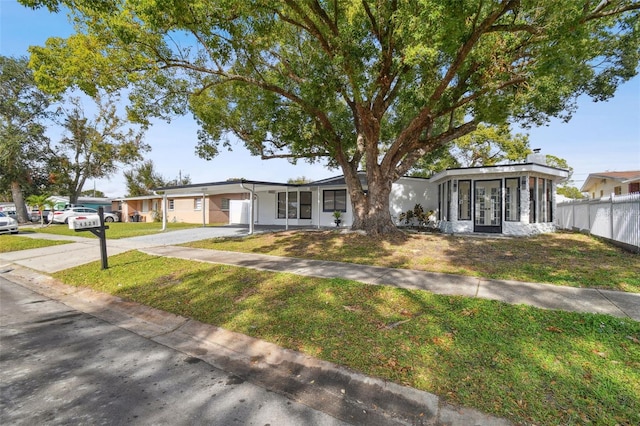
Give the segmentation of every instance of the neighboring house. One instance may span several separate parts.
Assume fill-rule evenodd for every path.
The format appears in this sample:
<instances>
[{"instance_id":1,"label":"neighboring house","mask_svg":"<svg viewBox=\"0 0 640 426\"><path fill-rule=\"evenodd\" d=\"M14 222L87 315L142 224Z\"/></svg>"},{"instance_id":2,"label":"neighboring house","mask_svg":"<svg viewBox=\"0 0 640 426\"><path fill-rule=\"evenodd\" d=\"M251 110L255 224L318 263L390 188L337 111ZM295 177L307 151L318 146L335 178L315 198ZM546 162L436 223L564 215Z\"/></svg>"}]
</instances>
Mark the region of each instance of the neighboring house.
<instances>
[{"instance_id":1,"label":"neighboring house","mask_svg":"<svg viewBox=\"0 0 640 426\"><path fill-rule=\"evenodd\" d=\"M634 171L606 172L589 174L585 182L580 190L582 192L588 193L590 199L608 198L612 195L624 195L634 193L640 193L640 170Z\"/></svg>"},{"instance_id":2,"label":"neighboring house","mask_svg":"<svg viewBox=\"0 0 640 426\"><path fill-rule=\"evenodd\" d=\"M458 233L485 232L512 235L527 235L554 231L555 191L557 184L568 179L568 171L548 166L544 155L536 153L528 157L526 163L485 167L450 169L437 174L430 179L403 177L393 184L390 199L391 214L397 221L400 214L420 203L425 211L434 210L443 233ZM167 220L208 224L224 221L212 220L216 207L223 205L229 209L220 208L228 223L268 225L334 227L334 210L342 213L341 226L348 227L354 222L351 204L343 175L305 184L292 184L244 180L195 184L155 189L164 194L147 200L155 200L161 208L166 204ZM134 206L140 213L145 213L142 196L122 200L123 204ZM365 174L361 172L360 177L364 189L367 189Z\"/></svg>"},{"instance_id":3,"label":"neighboring house","mask_svg":"<svg viewBox=\"0 0 640 426\"><path fill-rule=\"evenodd\" d=\"M241 200L250 198L247 193L233 193L228 191L237 191L237 184L221 192L213 194L202 190L198 192L187 190L191 185L171 188L178 188L182 191L167 197L166 204L167 220L171 222L178 222L212 224L229 223L229 208L231 200ZM122 216L122 221L149 221L160 220L162 216L163 195L150 195L118 199Z\"/></svg>"}]
</instances>

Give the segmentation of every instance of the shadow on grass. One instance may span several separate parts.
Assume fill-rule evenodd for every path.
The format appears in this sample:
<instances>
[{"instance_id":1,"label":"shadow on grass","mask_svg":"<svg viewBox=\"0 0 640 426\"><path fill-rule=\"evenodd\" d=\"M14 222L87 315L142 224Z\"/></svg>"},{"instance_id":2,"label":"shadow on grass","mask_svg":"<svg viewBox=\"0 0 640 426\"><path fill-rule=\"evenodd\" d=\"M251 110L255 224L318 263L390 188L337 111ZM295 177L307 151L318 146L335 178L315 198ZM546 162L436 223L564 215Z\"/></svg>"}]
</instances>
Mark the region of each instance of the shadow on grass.
<instances>
[{"instance_id":1,"label":"shadow on grass","mask_svg":"<svg viewBox=\"0 0 640 426\"><path fill-rule=\"evenodd\" d=\"M167 311L262 339L373 375L435 393L454 403L472 407L520 422L543 424L566 424L591 422L599 424L637 424L640 420L640 347L637 343L640 333L640 323L607 316L549 311L485 300L435 295L425 292L366 285L340 279L326 280L145 256L139 253L113 257L110 272L98 279L89 272L98 265L77 268L64 274L68 280L104 291Z\"/></svg>"},{"instance_id":2,"label":"shadow on grass","mask_svg":"<svg viewBox=\"0 0 640 426\"><path fill-rule=\"evenodd\" d=\"M640 292L640 256L625 251L607 243L582 234L566 233L545 234L534 237L495 238L489 237L456 236L432 234L409 235L404 238L379 239L354 233L346 234L326 231L300 232L291 231L236 239L209 240L188 244L193 247L275 255L320 260L328 260L387 267L413 269L435 272L531 282L540 282L579 287L589 287L636 292Z\"/></svg>"},{"instance_id":3,"label":"shadow on grass","mask_svg":"<svg viewBox=\"0 0 640 426\"><path fill-rule=\"evenodd\" d=\"M444 253L459 267L487 278L504 279L533 282L542 282L579 287L587 287L636 292L640 292L640 256L585 235L568 233L557 233L525 238L496 239L490 238L449 237L449 244Z\"/></svg>"},{"instance_id":4,"label":"shadow on grass","mask_svg":"<svg viewBox=\"0 0 640 426\"><path fill-rule=\"evenodd\" d=\"M395 249L407 241L407 237L402 235L384 238L367 236L354 233L343 233L332 231L291 231L289 232L281 232L242 239L218 239L192 243L188 246L214 249L221 244L230 245L241 251L260 254L268 254L300 258L311 258L319 260L341 261L371 265L383 263L379 266L398 267L408 262L409 256L398 256ZM252 241L260 242L252 246ZM245 246L244 250L241 246Z\"/></svg>"}]
</instances>

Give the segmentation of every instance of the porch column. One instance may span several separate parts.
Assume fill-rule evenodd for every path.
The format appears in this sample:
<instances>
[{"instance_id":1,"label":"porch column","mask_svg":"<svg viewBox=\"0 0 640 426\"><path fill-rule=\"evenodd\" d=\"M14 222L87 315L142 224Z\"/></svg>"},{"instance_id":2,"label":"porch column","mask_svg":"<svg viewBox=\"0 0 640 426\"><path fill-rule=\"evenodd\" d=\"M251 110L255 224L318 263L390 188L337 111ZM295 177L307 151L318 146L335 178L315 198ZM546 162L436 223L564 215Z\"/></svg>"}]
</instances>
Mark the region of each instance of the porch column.
<instances>
[{"instance_id":1,"label":"porch column","mask_svg":"<svg viewBox=\"0 0 640 426\"><path fill-rule=\"evenodd\" d=\"M288 230L288 214L289 202L288 187L285 187L285 230Z\"/></svg>"},{"instance_id":2,"label":"porch column","mask_svg":"<svg viewBox=\"0 0 640 426\"><path fill-rule=\"evenodd\" d=\"M162 231L165 231L167 226L167 195L165 192L162 196L162 209L161 207L162 213Z\"/></svg>"},{"instance_id":3,"label":"porch column","mask_svg":"<svg viewBox=\"0 0 640 426\"><path fill-rule=\"evenodd\" d=\"M250 220L249 233L251 236L254 232L254 226L255 218L254 220L255 210L254 204L257 197L255 193L255 184L252 184L252 189L250 194L251 198L250 209Z\"/></svg>"},{"instance_id":4,"label":"porch column","mask_svg":"<svg viewBox=\"0 0 640 426\"><path fill-rule=\"evenodd\" d=\"M255 184L252 184L252 188L251 189L244 186L244 182L240 182L240 187L245 190L248 190L250 194L250 208L249 231L249 235L252 235L254 232L254 208L255 188Z\"/></svg>"},{"instance_id":5,"label":"porch column","mask_svg":"<svg viewBox=\"0 0 640 426\"><path fill-rule=\"evenodd\" d=\"M204 192L203 191L202 198L202 215L203 227L206 227L206 218L205 205L206 197Z\"/></svg>"},{"instance_id":6,"label":"porch column","mask_svg":"<svg viewBox=\"0 0 640 426\"><path fill-rule=\"evenodd\" d=\"M321 215L321 203L320 190L320 186L318 186L317 189L317 228L320 229L321 227L320 217Z\"/></svg>"}]
</instances>

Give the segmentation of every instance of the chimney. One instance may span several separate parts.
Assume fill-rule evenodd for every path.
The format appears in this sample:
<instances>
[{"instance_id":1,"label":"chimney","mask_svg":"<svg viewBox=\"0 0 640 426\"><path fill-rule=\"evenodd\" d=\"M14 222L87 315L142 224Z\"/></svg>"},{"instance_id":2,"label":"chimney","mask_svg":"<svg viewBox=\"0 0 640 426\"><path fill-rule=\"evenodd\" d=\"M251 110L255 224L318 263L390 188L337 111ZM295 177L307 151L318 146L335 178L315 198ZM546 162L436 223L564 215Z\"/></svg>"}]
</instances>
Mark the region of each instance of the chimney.
<instances>
[{"instance_id":1,"label":"chimney","mask_svg":"<svg viewBox=\"0 0 640 426\"><path fill-rule=\"evenodd\" d=\"M547 165L546 159L546 155L540 153L541 149L539 148L535 148L537 149L533 149L533 153L528 155L526 159L527 163L533 163L538 164Z\"/></svg>"}]
</instances>

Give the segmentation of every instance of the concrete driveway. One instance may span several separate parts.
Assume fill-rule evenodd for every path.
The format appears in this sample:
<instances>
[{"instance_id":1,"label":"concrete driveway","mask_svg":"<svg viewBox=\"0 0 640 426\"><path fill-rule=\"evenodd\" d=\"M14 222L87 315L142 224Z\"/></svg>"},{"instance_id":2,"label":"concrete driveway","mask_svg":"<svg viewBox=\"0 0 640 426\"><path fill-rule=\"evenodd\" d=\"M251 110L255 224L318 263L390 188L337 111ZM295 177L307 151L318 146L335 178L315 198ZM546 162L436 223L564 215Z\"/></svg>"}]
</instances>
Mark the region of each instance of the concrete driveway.
<instances>
[{"instance_id":1,"label":"concrete driveway","mask_svg":"<svg viewBox=\"0 0 640 426\"><path fill-rule=\"evenodd\" d=\"M32 234L19 234L16 238L24 237L28 238L45 239L70 240L75 242L70 244L4 253L0 253L0 268L4 264L11 263L27 267L41 272L52 273L84 264L101 260L101 255L98 239L79 236L70 237L40 233ZM142 249L161 246L177 245L193 241L223 237L240 237L248 234L248 227L241 227L225 226L223 227L205 227L163 232L155 234L115 240L107 240L107 252L108 256L120 254L130 250Z\"/></svg>"},{"instance_id":2,"label":"concrete driveway","mask_svg":"<svg viewBox=\"0 0 640 426\"><path fill-rule=\"evenodd\" d=\"M223 226L219 227L205 227L171 231L167 231L155 234L116 240L108 241L109 245L117 246L122 244L131 245L131 248L142 248L171 245L177 245L185 243L207 239L225 237L240 237L248 234L248 227L236 226Z\"/></svg>"}]
</instances>

